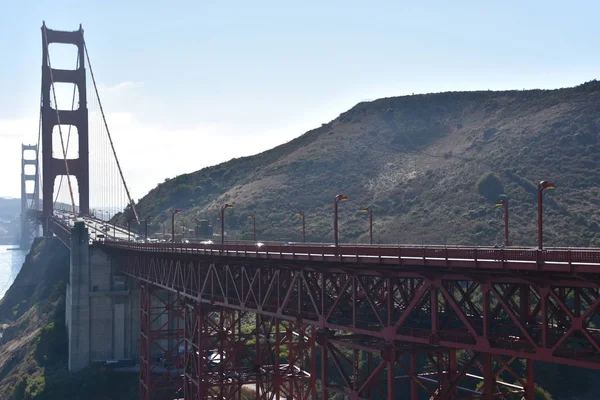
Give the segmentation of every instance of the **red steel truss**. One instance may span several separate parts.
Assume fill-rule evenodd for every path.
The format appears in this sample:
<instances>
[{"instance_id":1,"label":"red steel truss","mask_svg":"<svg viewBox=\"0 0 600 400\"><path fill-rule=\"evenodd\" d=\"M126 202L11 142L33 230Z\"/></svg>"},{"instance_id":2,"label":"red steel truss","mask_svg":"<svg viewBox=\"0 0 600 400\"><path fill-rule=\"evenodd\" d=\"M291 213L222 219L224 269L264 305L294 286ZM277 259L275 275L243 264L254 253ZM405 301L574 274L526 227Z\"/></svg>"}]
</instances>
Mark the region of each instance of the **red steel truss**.
<instances>
[{"instance_id":1,"label":"red steel truss","mask_svg":"<svg viewBox=\"0 0 600 400\"><path fill-rule=\"evenodd\" d=\"M254 388L255 398L330 398L337 393L353 400L379 398L394 399L409 392L411 400L426 397L433 399L534 399L533 360L600 369L599 290L597 250L556 250L424 249L358 247L337 249L312 248L244 250L246 246L223 246L149 245L109 242L100 245L120 260L121 272L187 298L185 338L191 350L186 351L185 398L241 399L242 390ZM304 350L296 368L287 368L297 374L286 383L276 347L289 349L282 332L295 332ZM252 332L242 331L240 321L254 314L256 328ZM307 371L320 371L320 384L316 390L315 375L303 371L308 365ZM316 342L320 345L317 357L312 353ZM383 255L396 250L396 257ZM216 364L210 358L224 360ZM358 254L349 257L350 249Z\"/></svg>"},{"instance_id":2,"label":"red steel truss","mask_svg":"<svg viewBox=\"0 0 600 400\"><path fill-rule=\"evenodd\" d=\"M140 286L140 337L139 350L140 358L139 389L140 399L146 400L157 399L172 399L182 393L183 349L183 333L183 305L182 298L177 294L143 282Z\"/></svg>"},{"instance_id":3,"label":"red steel truss","mask_svg":"<svg viewBox=\"0 0 600 400\"><path fill-rule=\"evenodd\" d=\"M475 270L457 272L439 269L370 267L362 269L347 267L330 268L324 264L300 262L296 263L233 260L218 257L206 258L182 254L121 251L123 272L143 282L149 282L195 301L280 319L296 321L323 329L346 331L386 340L438 346L600 369L600 332L594 327L599 324L598 311L600 296L595 281L575 276L559 276L555 278L541 273L521 276L492 274Z\"/></svg>"},{"instance_id":4,"label":"red steel truss","mask_svg":"<svg viewBox=\"0 0 600 400\"><path fill-rule=\"evenodd\" d=\"M291 321L278 321L269 317L265 318L259 315L213 307L209 305L190 302L185 311L185 339L186 345L184 386L186 399L241 399L244 391L244 398L263 399L315 399L315 376L305 371L304 366L314 367L314 331L304 326L300 326Z\"/></svg>"},{"instance_id":5,"label":"red steel truss","mask_svg":"<svg viewBox=\"0 0 600 400\"><path fill-rule=\"evenodd\" d=\"M513 357L501 356L425 346L397 343L393 346L363 335L334 335L328 331L318 331L317 340L321 347L321 399L329 399L336 393L352 399L365 399L382 398L387 399L408 398L415 400L427 397L438 400L453 399L534 399L533 362L527 360L524 367Z\"/></svg>"}]
</instances>

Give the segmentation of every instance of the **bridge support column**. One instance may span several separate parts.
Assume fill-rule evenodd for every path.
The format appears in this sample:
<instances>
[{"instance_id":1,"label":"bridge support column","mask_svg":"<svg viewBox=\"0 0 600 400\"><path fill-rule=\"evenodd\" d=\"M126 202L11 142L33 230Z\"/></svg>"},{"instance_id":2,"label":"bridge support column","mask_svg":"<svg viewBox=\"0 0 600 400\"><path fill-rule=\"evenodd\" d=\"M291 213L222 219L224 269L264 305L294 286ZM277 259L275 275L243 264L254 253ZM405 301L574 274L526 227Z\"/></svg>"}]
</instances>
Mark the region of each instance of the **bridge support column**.
<instances>
[{"instance_id":1,"label":"bridge support column","mask_svg":"<svg viewBox=\"0 0 600 400\"><path fill-rule=\"evenodd\" d=\"M206 399L210 398L226 400L283 398L291 400L298 399L316 399L315 387L316 383L315 375L308 372L303 367L315 367L314 348L314 334L311 328L289 321L283 321L268 317L220 308L215 308L203 303L189 303L185 310L185 399Z\"/></svg>"},{"instance_id":2,"label":"bridge support column","mask_svg":"<svg viewBox=\"0 0 600 400\"><path fill-rule=\"evenodd\" d=\"M68 365L69 371L77 371L87 366L90 362L90 299L89 294L90 276L89 237L87 229L83 222L76 222L71 234L71 243L70 276L66 298L66 320L69 343L68 352Z\"/></svg>"},{"instance_id":3,"label":"bridge support column","mask_svg":"<svg viewBox=\"0 0 600 400\"><path fill-rule=\"evenodd\" d=\"M140 399L149 400L156 398L175 398L183 396L183 390L181 376L183 372L183 355L184 351L183 334L183 301L178 294L144 283L140 289L140 335L139 350L140 362L139 389Z\"/></svg>"},{"instance_id":4,"label":"bridge support column","mask_svg":"<svg viewBox=\"0 0 600 400\"><path fill-rule=\"evenodd\" d=\"M530 359L526 359L526 379L524 387L525 394L524 399L527 400L535 400L535 388L534 365L534 361Z\"/></svg>"},{"instance_id":5,"label":"bridge support column","mask_svg":"<svg viewBox=\"0 0 600 400\"><path fill-rule=\"evenodd\" d=\"M43 54L42 77L42 105L41 109L42 123L41 138L42 144L43 216L46 220L53 214L54 202L54 181L57 176L66 174L68 168L71 178L77 180L79 195L79 206L80 214L89 215L89 153L88 130L88 116L86 88L86 75L83 30L80 25L79 30L70 32L64 31L57 31L49 29L43 24L42 29ZM77 128L78 142L78 158L66 160L62 158L53 158L53 130L55 126L60 125L72 125ZM51 43L61 43L75 45L78 50L78 67L74 70L60 70L51 68L49 49ZM75 110L59 108L61 105L54 104L52 90L54 83L71 83L77 86L78 90L79 107ZM46 224L44 236L52 236Z\"/></svg>"},{"instance_id":6,"label":"bridge support column","mask_svg":"<svg viewBox=\"0 0 600 400\"><path fill-rule=\"evenodd\" d=\"M295 399L316 399L316 376L314 370L316 366L315 349L315 334L314 329L295 321L284 320L256 315L255 344L256 357L254 363L257 372L256 387L257 399L271 399L274 394L276 398Z\"/></svg>"}]
</instances>

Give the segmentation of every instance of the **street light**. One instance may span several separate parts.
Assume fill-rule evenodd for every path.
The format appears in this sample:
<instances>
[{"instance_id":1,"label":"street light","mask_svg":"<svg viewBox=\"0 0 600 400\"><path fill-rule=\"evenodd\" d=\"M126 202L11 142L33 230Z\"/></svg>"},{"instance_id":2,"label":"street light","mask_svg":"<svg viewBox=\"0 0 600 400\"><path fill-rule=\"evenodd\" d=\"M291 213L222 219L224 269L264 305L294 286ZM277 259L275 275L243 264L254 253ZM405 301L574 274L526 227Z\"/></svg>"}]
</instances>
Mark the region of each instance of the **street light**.
<instances>
[{"instance_id":1,"label":"street light","mask_svg":"<svg viewBox=\"0 0 600 400\"><path fill-rule=\"evenodd\" d=\"M255 243L256 241L256 221L255 214L249 214L248 218L253 220L253 239Z\"/></svg>"},{"instance_id":2,"label":"street light","mask_svg":"<svg viewBox=\"0 0 600 400\"><path fill-rule=\"evenodd\" d=\"M302 211L297 211L296 214L301 216L302 218L302 231L303 243L305 243L305 213Z\"/></svg>"},{"instance_id":3,"label":"street light","mask_svg":"<svg viewBox=\"0 0 600 400\"><path fill-rule=\"evenodd\" d=\"M145 239L146 243L148 239L148 220L153 218L153 216L149 215L145 217Z\"/></svg>"},{"instance_id":4,"label":"street light","mask_svg":"<svg viewBox=\"0 0 600 400\"><path fill-rule=\"evenodd\" d=\"M127 223L128 237L128 241L130 241L130 227L131 221L135 219L135 217L131 217L127 218Z\"/></svg>"},{"instance_id":5,"label":"street light","mask_svg":"<svg viewBox=\"0 0 600 400\"><path fill-rule=\"evenodd\" d=\"M175 243L175 229L174 218L175 214L179 213L183 210L177 209L176 209L172 211L172 243Z\"/></svg>"},{"instance_id":6,"label":"street light","mask_svg":"<svg viewBox=\"0 0 600 400\"><path fill-rule=\"evenodd\" d=\"M224 245L224 214L225 210L233 207L233 206L229 204L225 204L221 206L221 244Z\"/></svg>"},{"instance_id":7,"label":"street light","mask_svg":"<svg viewBox=\"0 0 600 400\"><path fill-rule=\"evenodd\" d=\"M372 246L373 242L373 213L371 208L367 207L364 208L359 211L366 212L369 214L369 227L370 243Z\"/></svg>"},{"instance_id":8,"label":"street light","mask_svg":"<svg viewBox=\"0 0 600 400\"><path fill-rule=\"evenodd\" d=\"M556 188L554 184L546 181L541 181L538 185L538 247L541 251L543 247L543 233L542 211L543 189L552 189Z\"/></svg>"},{"instance_id":9,"label":"street light","mask_svg":"<svg viewBox=\"0 0 600 400\"><path fill-rule=\"evenodd\" d=\"M344 195L339 194L335 196L334 201L334 238L335 246L337 247L339 242L338 237L338 202L340 201L344 201L348 200L348 197Z\"/></svg>"}]
</instances>

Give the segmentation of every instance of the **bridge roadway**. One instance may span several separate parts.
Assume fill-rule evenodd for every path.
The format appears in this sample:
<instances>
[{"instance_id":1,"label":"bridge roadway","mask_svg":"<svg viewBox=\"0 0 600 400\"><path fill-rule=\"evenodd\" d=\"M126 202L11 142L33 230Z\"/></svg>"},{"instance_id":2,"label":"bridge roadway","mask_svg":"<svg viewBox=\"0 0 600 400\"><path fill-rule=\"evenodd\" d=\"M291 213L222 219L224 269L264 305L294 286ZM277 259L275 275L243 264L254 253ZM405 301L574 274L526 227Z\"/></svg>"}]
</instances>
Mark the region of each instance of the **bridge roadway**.
<instances>
[{"instance_id":1,"label":"bridge roadway","mask_svg":"<svg viewBox=\"0 0 600 400\"><path fill-rule=\"evenodd\" d=\"M550 249L542 251L523 248L496 249L492 248L391 246L275 246L182 244L107 241L97 244L119 259L122 272L138 279L178 293L195 301L310 324L324 331L343 331L379 340L383 343L405 342L471 350L600 369L600 331L594 328L600 324L598 281L600 274L600 252L596 249Z\"/></svg>"},{"instance_id":2,"label":"bridge roadway","mask_svg":"<svg viewBox=\"0 0 600 400\"><path fill-rule=\"evenodd\" d=\"M282 245L171 243L137 243L128 240L106 240L93 242L117 260L122 273L177 293L197 302L299 322L317 327L322 332L344 331L367 339L371 346L383 346L387 343L411 343L469 350L600 369L600 319L598 315L600 304L600 249L550 248L540 251L534 248L447 247L435 246L378 246ZM62 218L52 218L53 230L65 243L69 243L69 229ZM83 218L90 229L98 229L100 221ZM116 238L126 239L126 231L120 230Z\"/></svg>"}]
</instances>

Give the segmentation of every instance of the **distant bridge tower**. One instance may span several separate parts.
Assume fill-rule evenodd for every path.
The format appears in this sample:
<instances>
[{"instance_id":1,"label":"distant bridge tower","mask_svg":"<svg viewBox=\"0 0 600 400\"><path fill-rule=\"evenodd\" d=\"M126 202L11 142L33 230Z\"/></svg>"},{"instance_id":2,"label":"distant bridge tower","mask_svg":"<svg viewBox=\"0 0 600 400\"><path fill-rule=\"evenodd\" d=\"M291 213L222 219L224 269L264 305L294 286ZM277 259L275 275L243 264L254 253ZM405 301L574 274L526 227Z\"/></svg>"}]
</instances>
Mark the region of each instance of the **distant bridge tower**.
<instances>
[{"instance_id":1,"label":"distant bridge tower","mask_svg":"<svg viewBox=\"0 0 600 400\"><path fill-rule=\"evenodd\" d=\"M42 130L43 214L44 220L53 214L54 188L55 177L67 174L64 158L53 158L53 128L59 124L76 126L78 135L78 158L68 160L69 174L77 179L79 195L79 212L85 215L89 214L89 163L88 130L88 116L86 88L85 52L83 30L80 24L79 30L71 32L51 30L46 27L44 22L42 28L43 54L42 79ZM70 70L51 69L51 59L49 59L49 46L52 43L72 44L78 47L78 69ZM51 91L52 82L74 83L78 88L79 107L74 110L57 110L50 105L53 98ZM47 228L44 235L51 235Z\"/></svg>"},{"instance_id":2,"label":"distant bridge tower","mask_svg":"<svg viewBox=\"0 0 600 400\"><path fill-rule=\"evenodd\" d=\"M40 193L39 186L38 149L38 145L24 145L23 143L22 148L21 188L20 241L20 246L24 248L28 247L32 239L38 235L38 217ZM35 158L31 159L26 157L26 153L34 152ZM28 190L27 181L33 181L33 187ZM28 171L28 165L33 165L33 171Z\"/></svg>"}]
</instances>

